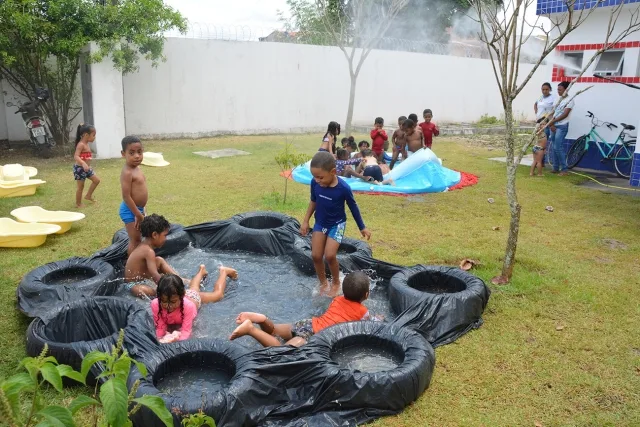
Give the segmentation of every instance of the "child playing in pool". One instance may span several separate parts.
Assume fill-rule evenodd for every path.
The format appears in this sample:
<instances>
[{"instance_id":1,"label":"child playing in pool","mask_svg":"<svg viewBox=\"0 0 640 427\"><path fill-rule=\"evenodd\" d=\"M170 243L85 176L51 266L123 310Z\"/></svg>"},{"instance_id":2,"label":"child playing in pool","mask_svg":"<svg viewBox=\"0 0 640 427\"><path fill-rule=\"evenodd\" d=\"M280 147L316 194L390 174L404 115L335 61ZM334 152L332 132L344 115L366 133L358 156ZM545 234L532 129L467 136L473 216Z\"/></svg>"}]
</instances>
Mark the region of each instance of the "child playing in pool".
<instances>
[{"instance_id":1,"label":"child playing in pool","mask_svg":"<svg viewBox=\"0 0 640 427\"><path fill-rule=\"evenodd\" d=\"M363 140L358 143L358 153L353 157L362 158L362 151L369 148L370 146L369 142Z\"/></svg>"},{"instance_id":2,"label":"child playing in pool","mask_svg":"<svg viewBox=\"0 0 640 427\"><path fill-rule=\"evenodd\" d=\"M74 157L75 163L73 167L74 178L77 182L76 199L76 207L82 207L82 197L84 188L85 180L89 179L92 183L84 198L89 201L94 202L93 194L100 181L98 177L94 172L90 165L92 158L92 153L88 143L95 141L96 133L95 127L89 124L80 124L77 129L76 139L75 141L76 147Z\"/></svg>"},{"instance_id":3,"label":"child playing in pool","mask_svg":"<svg viewBox=\"0 0 640 427\"><path fill-rule=\"evenodd\" d=\"M409 157L416 152L424 147L424 136L419 128L416 127L416 122L408 118L404 123L403 128L403 140L407 147L407 157Z\"/></svg>"},{"instance_id":4,"label":"child playing in pool","mask_svg":"<svg viewBox=\"0 0 640 427\"><path fill-rule=\"evenodd\" d=\"M143 219L141 223L141 232L143 239L139 246L132 252L127 261L125 268L125 287L134 295L140 297L151 297L156 295L156 285L164 274L178 274L162 257L156 256L154 250L163 246L166 241L166 237L169 231L170 223L162 216L153 214ZM215 302L223 297L226 284L224 280L228 276L235 280L237 272L230 268L221 268L220 277L212 293L203 293L205 302ZM198 290L201 281L207 273L202 265L200 270L191 281L192 286L198 285ZM221 279L223 284L219 283Z\"/></svg>"},{"instance_id":5,"label":"child playing in pool","mask_svg":"<svg viewBox=\"0 0 640 427\"><path fill-rule=\"evenodd\" d=\"M265 347L282 345L277 337L285 340L286 344L298 347L305 344L310 337L328 327L340 323L372 319L367 308L361 303L368 298L370 284L369 277L361 271L357 271L348 274L343 280L343 291L344 295L335 297L326 311L322 316L309 319L300 320L293 324L275 324L264 314L249 312L241 312L235 321L239 325L230 336L230 341L246 335L250 335ZM254 327L253 322L259 325L260 329Z\"/></svg>"},{"instance_id":6,"label":"child playing in pool","mask_svg":"<svg viewBox=\"0 0 640 427\"><path fill-rule=\"evenodd\" d=\"M370 136L372 140L372 150L374 154L378 160L383 160L384 144L388 139L387 132L383 129L384 123L383 117L377 117L374 122L374 127L370 133Z\"/></svg>"},{"instance_id":7,"label":"child playing in pool","mask_svg":"<svg viewBox=\"0 0 640 427\"><path fill-rule=\"evenodd\" d=\"M323 137L321 146L318 151L328 152L333 155L335 155L336 149L336 141L337 137L340 133L340 124L334 121L329 123L327 131Z\"/></svg>"},{"instance_id":8,"label":"child playing in pool","mask_svg":"<svg viewBox=\"0 0 640 427\"><path fill-rule=\"evenodd\" d=\"M148 192L146 184L146 179L139 166L143 159L143 148L140 139L134 136L128 136L122 139L122 156L126 161L121 173L120 180L123 200L120 206L119 213L120 217L124 224L129 238L128 254L130 255L133 251L141 242L140 226L145 214L145 207L148 200Z\"/></svg>"},{"instance_id":9,"label":"child playing in pool","mask_svg":"<svg viewBox=\"0 0 640 427\"><path fill-rule=\"evenodd\" d=\"M408 118L404 116L400 116L398 119L398 128L394 132L392 136L393 152L392 159L389 168L392 169L397 161L398 157L402 154L402 159L406 159L407 155L406 148L406 144L404 140L404 134L403 129L404 123Z\"/></svg>"},{"instance_id":10,"label":"child playing in pool","mask_svg":"<svg viewBox=\"0 0 640 427\"><path fill-rule=\"evenodd\" d=\"M198 273L189 283L189 288L185 290L185 281L176 274L167 274L162 276L158 282L157 297L151 303L151 307L158 340L162 343L187 340L191 335L193 322L202 303L215 303L223 298L226 285L226 277L237 278L237 272L230 268L220 267L220 275L215 285L213 292L200 292L200 281L208 274L203 264Z\"/></svg>"},{"instance_id":11,"label":"child playing in pool","mask_svg":"<svg viewBox=\"0 0 640 427\"><path fill-rule=\"evenodd\" d=\"M365 162L365 166L362 175L365 177L369 177L373 178L373 183L377 185L379 184L384 185L395 185L393 179L384 180L382 171L381 167L378 163L378 159L374 155L373 150L365 149L362 153L363 158Z\"/></svg>"},{"instance_id":12,"label":"child playing in pool","mask_svg":"<svg viewBox=\"0 0 640 427\"><path fill-rule=\"evenodd\" d=\"M424 122L419 124L420 127L424 136L425 144L427 148L431 149L432 147L433 136L439 136L439 129L437 125L432 121L433 115L432 111L429 109L425 109L423 113Z\"/></svg>"},{"instance_id":13,"label":"child playing in pool","mask_svg":"<svg viewBox=\"0 0 640 427\"><path fill-rule=\"evenodd\" d=\"M310 203L300 229L301 235L306 236L309 231L309 221L315 211L315 221L312 237L312 257L322 291L328 287L323 257L329 265L332 279L330 294L336 295L340 287L339 268L337 257L338 249L345 233L346 225L345 203L348 205L361 233L367 240L371 238L371 233L366 227L362 219L359 209L349 185L345 181L338 178L336 170L336 161L329 153L317 152L311 160L310 169L314 178L311 182L310 189Z\"/></svg>"},{"instance_id":14,"label":"child playing in pool","mask_svg":"<svg viewBox=\"0 0 640 427\"><path fill-rule=\"evenodd\" d=\"M346 150L342 149L338 149L337 152L336 167L336 171L339 176L348 177L354 177L362 179L366 181L367 179L361 174L361 170L364 166L362 168L358 167L356 171L352 167L352 165L359 165L365 161L361 158L349 158L349 154Z\"/></svg>"}]
</instances>

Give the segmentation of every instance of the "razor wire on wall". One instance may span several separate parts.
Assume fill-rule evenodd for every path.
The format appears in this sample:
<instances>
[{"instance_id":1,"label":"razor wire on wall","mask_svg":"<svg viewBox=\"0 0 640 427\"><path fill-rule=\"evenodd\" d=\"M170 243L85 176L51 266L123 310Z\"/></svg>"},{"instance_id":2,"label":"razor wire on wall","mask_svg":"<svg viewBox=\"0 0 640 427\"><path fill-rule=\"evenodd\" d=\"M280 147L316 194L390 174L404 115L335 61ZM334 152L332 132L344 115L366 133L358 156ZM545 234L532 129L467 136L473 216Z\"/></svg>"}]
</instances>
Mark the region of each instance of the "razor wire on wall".
<instances>
[{"instance_id":1,"label":"razor wire on wall","mask_svg":"<svg viewBox=\"0 0 640 427\"><path fill-rule=\"evenodd\" d=\"M166 37L249 42L268 42L302 44L331 46L335 45L331 34L327 32L296 32L241 25L234 26L199 23L189 23L186 33L181 33L175 30L166 33ZM459 41L452 41L446 44L430 42L430 41L384 37L374 40L374 49L401 51L441 55L447 55L474 58L490 58L486 49L479 41L471 41L467 43Z\"/></svg>"}]
</instances>

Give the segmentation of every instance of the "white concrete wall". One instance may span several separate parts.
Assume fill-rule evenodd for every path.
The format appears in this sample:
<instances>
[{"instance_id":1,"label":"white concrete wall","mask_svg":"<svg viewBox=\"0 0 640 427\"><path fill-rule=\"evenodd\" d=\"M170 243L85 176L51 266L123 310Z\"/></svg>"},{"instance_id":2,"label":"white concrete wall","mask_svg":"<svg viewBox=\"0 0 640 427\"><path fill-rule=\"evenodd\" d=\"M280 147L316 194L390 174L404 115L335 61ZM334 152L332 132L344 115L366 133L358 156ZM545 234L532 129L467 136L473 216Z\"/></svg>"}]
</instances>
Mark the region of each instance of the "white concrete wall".
<instances>
[{"instance_id":1,"label":"white concrete wall","mask_svg":"<svg viewBox=\"0 0 640 427\"><path fill-rule=\"evenodd\" d=\"M575 100L576 105L572 113L567 139L574 139L588 132L591 126L590 118L586 117L587 111L593 112L599 119L617 124L623 122L640 128L640 91L617 83L575 83L571 92L576 92L590 86L594 87L579 95ZM604 43L610 15L614 8L604 7L597 10L579 27L567 36L561 44L563 45ZM640 48L627 48L624 55L623 76L628 77L634 77L639 76ZM637 9L637 5L631 4L626 6L618 20L619 26L614 30L612 40L618 35L623 28L625 22L629 22L630 14ZM604 127L600 127L597 132L606 139L612 141L616 138L621 129L611 131ZM587 64L596 52L595 50L585 50L583 64ZM597 60L584 72L584 77L593 77ZM634 33L622 41L640 41L640 33ZM636 151L640 153L640 145L636 145ZM551 70L546 78L551 79ZM637 134L636 130L633 135Z\"/></svg>"},{"instance_id":2,"label":"white concrete wall","mask_svg":"<svg viewBox=\"0 0 640 427\"><path fill-rule=\"evenodd\" d=\"M114 158L121 157L121 140L126 134L124 109L123 88L123 78L122 73L114 69L111 58L106 58L100 63L91 64L91 86L93 105L93 119L97 132L94 148L99 158ZM97 47L91 46L92 51Z\"/></svg>"},{"instance_id":3,"label":"white concrete wall","mask_svg":"<svg viewBox=\"0 0 640 427\"><path fill-rule=\"evenodd\" d=\"M349 78L346 60L339 48L275 43L239 42L170 38L165 45L166 62L154 69L148 62L140 63L140 72L124 76L124 96L127 133L150 137L204 136L222 133L250 133L283 132L324 129L331 119L344 123L348 102ZM475 121L485 114L501 117L502 107L491 65L488 60L390 51L373 51L364 65L358 83L354 119L354 123L371 124L376 116L383 116L389 124L394 123L398 116L414 112L420 116L424 108L432 108L437 121ZM550 67L542 67L516 101L516 116L532 117L532 105L539 95L539 87L551 74ZM521 68L522 76L526 75L532 66L524 64Z\"/></svg>"}]
</instances>

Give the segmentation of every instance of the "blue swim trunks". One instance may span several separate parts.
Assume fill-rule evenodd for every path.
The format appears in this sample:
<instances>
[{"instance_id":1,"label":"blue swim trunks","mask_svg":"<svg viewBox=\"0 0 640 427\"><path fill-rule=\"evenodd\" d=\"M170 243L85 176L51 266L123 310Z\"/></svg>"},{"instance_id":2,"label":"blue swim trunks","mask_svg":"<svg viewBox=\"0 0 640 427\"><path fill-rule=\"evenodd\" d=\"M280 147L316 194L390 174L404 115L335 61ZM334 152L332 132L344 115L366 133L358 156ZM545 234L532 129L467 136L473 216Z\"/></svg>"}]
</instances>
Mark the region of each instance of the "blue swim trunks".
<instances>
[{"instance_id":1,"label":"blue swim trunks","mask_svg":"<svg viewBox=\"0 0 640 427\"><path fill-rule=\"evenodd\" d=\"M129 208L124 201L120 204L119 213L121 219L125 225L131 223L135 222L135 216L134 214ZM144 207L138 207L138 209L143 216L144 216Z\"/></svg>"},{"instance_id":2,"label":"blue swim trunks","mask_svg":"<svg viewBox=\"0 0 640 427\"><path fill-rule=\"evenodd\" d=\"M346 227L346 222L342 222L330 228L324 228L319 224L317 223L314 225L313 232L320 232L324 234L328 237L340 243L342 242L345 233Z\"/></svg>"}]
</instances>

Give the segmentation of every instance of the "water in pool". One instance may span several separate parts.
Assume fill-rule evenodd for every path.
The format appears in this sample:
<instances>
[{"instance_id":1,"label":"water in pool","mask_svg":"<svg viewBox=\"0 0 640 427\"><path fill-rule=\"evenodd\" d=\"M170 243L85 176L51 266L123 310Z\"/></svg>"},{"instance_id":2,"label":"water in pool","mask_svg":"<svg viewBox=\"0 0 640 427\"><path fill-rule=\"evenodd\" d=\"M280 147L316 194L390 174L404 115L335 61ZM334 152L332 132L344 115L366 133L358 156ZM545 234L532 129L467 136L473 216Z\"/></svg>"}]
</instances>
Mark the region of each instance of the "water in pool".
<instances>
[{"instance_id":1,"label":"water in pool","mask_svg":"<svg viewBox=\"0 0 640 427\"><path fill-rule=\"evenodd\" d=\"M264 313L277 323L291 323L301 319L321 315L329 305L331 298L319 294L316 276L305 276L297 270L288 257L276 257L244 252L216 251L189 247L177 254L166 259L183 277L190 278L197 272L200 264L204 264L211 275L205 281L205 291L211 291L218 276L218 267L222 265L232 267L238 271L239 277L237 281L228 280L224 299L217 303L203 305L194 323L193 333L195 337L211 337L228 338L236 326L235 319L241 311L255 311ZM377 282L372 280L370 298L364 303L372 314L382 315L387 321L394 318L388 302L386 287L376 286ZM235 342L254 348L261 347L251 337L242 337Z\"/></svg>"},{"instance_id":2,"label":"water in pool","mask_svg":"<svg viewBox=\"0 0 640 427\"><path fill-rule=\"evenodd\" d=\"M188 369L168 374L156 382L156 386L162 393L175 395L177 394L194 396L192 395L210 394L222 389L229 381L231 377L225 370L206 367L190 367Z\"/></svg>"},{"instance_id":3,"label":"water in pool","mask_svg":"<svg viewBox=\"0 0 640 427\"><path fill-rule=\"evenodd\" d=\"M342 367L355 371L371 373L386 371L395 369L403 362L397 355L390 351L379 348L357 347L348 347L332 353L331 358Z\"/></svg>"}]
</instances>

